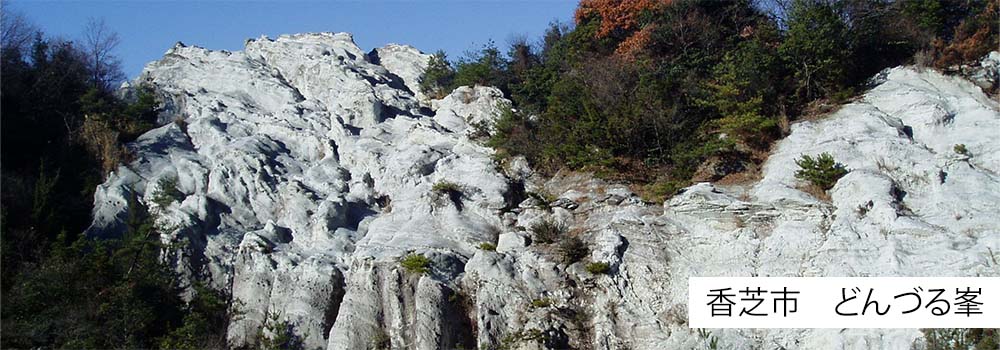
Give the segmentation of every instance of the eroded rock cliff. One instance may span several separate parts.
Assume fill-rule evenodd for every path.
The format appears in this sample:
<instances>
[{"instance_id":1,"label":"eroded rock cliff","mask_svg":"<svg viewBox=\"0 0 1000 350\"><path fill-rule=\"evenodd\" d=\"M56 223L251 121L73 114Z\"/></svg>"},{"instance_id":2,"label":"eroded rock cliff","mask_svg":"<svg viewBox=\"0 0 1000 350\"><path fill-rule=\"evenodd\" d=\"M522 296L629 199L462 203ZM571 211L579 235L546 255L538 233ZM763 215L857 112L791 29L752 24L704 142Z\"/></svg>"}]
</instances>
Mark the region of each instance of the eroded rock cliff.
<instances>
[{"instance_id":1,"label":"eroded rock cliff","mask_svg":"<svg viewBox=\"0 0 1000 350\"><path fill-rule=\"evenodd\" d=\"M920 341L918 330L727 330L700 334L685 325L688 276L1000 276L1000 141L999 106L970 81L905 67L885 71L867 94L824 119L797 123L767 161L760 181L751 186L694 185L663 204L644 203L625 186L609 184L584 174L564 173L548 179L535 175L522 159L495 164L492 151L471 136L493 122L504 99L498 89L462 87L441 100L429 101L416 91L428 56L408 46L390 45L365 54L347 34L320 33L248 40L243 52L213 51L179 44L148 66L135 84L151 84L162 96L164 125L140 137L132 146L137 159L120 167L96 193L92 235L115 235L128 217L128 199L134 195L154 213L171 248L166 254L187 284L199 279L232 294L238 318L230 324L229 341L236 346L251 343L270 317L289 322L308 348L584 348L617 349L705 348L714 340L722 348L894 348ZM828 151L852 170L833 188L828 202L800 190L794 158ZM540 243L527 229L540 222L557 223L589 249L582 262L564 264L557 244ZM163 178L176 179L184 199L168 203L154 200ZM415 273L400 266L400 258L415 253L430 258L428 273ZM592 274L583 267L589 261L609 263L608 274ZM528 196L528 192L553 194L556 199ZM956 143L967 147L965 155L954 152ZM495 250L476 248L482 243L495 244Z\"/></svg>"}]
</instances>

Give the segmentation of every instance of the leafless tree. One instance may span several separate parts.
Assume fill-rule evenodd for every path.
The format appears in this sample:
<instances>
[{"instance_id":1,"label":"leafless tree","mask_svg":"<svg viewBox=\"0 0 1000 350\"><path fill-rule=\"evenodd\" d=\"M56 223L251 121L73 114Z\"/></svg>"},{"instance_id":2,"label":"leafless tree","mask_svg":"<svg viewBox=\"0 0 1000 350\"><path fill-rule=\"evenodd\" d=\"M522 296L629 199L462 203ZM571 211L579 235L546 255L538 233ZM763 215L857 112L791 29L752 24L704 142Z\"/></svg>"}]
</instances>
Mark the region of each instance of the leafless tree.
<instances>
[{"instance_id":1,"label":"leafless tree","mask_svg":"<svg viewBox=\"0 0 1000 350\"><path fill-rule=\"evenodd\" d=\"M103 19L90 18L84 28L83 39L83 48L88 56L88 63L92 80L95 87L107 91L113 89L115 84L125 79L121 66L121 61L114 53L120 42L120 38L117 32L110 28Z\"/></svg>"},{"instance_id":2,"label":"leafless tree","mask_svg":"<svg viewBox=\"0 0 1000 350\"><path fill-rule=\"evenodd\" d=\"M21 54L26 53L28 45L38 32L37 28L24 17L23 14L10 10L7 6L3 6L0 10L0 31L2 31L0 41L0 50Z\"/></svg>"}]
</instances>

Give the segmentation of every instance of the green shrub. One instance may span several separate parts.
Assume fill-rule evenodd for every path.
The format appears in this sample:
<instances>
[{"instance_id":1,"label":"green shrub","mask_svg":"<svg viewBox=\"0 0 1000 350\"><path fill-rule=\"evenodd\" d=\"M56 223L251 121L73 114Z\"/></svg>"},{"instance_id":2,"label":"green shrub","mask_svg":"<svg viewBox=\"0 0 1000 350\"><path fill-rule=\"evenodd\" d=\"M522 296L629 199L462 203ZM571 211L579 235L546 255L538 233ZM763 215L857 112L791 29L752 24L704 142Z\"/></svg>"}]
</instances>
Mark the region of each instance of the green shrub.
<instances>
[{"instance_id":1,"label":"green shrub","mask_svg":"<svg viewBox=\"0 0 1000 350\"><path fill-rule=\"evenodd\" d=\"M446 198L452 202L459 210L462 210L462 205L461 201L464 194L462 186L452 182L442 180L436 183L432 187L432 191L438 195L438 200Z\"/></svg>"},{"instance_id":2,"label":"green shrub","mask_svg":"<svg viewBox=\"0 0 1000 350\"><path fill-rule=\"evenodd\" d=\"M489 122L485 120L470 123L471 130L468 134L469 138L473 140L483 141L484 140L488 143L491 136L491 127Z\"/></svg>"},{"instance_id":3,"label":"green shrub","mask_svg":"<svg viewBox=\"0 0 1000 350\"><path fill-rule=\"evenodd\" d=\"M565 230L563 226L548 220L543 220L533 224L530 228L533 240L539 243L553 243L561 238Z\"/></svg>"},{"instance_id":4,"label":"green shrub","mask_svg":"<svg viewBox=\"0 0 1000 350\"><path fill-rule=\"evenodd\" d=\"M831 189L839 179L848 173L849 171L843 164L837 163L831 155L827 153L823 153L814 158L805 154L802 158L794 161L801 169L796 172L795 176L800 179L807 181L825 191Z\"/></svg>"},{"instance_id":5,"label":"green shrub","mask_svg":"<svg viewBox=\"0 0 1000 350\"><path fill-rule=\"evenodd\" d=\"M216 348L220 349L226 347L226 334L230 317L228 313L227 297L223 292L212 289L197 281L194 286L195 293L193 299L188 303L187 308L188 313L184 316L182 325L160 339L159 344L161 349L189 349L193 350L200 349Z\"/></svg>"},{"instance_id":6,"label":"green shrub","mask_svg":"<svg viewBox=\"0 0 1000 350\"><path fill-rule=\"evenodd\" d=\"M570 237L561 241L559 247L559 251L563 263L567 264L571 264L579 261L586 257L589 253L589 248L579 237Z\"/></svg>"},{"instance_id":7,"label":"green shrub","mask_svg":"<svg viewBox=\"0 0 1000 350\"><path fill-rule=\"evenodd\" d=\"M765 117L755 112L748 112L746 113L728 115L717 120L720 131L721 131L745 144L758 149L763 149L777 135L778 125L776 119Z\"/></svg>"},{"instance_id":8,"label":"green shrub","mask_svg":"<svg viewBox=\"0 0 1000 350\"><path fill-rule=\"evenodd\" d=\"M530 344L529 346L538 347L533 344L543 344L551 340L549 334L537 329L530 329L526 330L519 330L505 336L500 340L500 344L495 347L488 343L481 344L481 349L487 349L508 350L517 349L525 346L520 344Z\"/></svg>"},{"instance_id":9,"label":"green shrub","mask_svg":"<svg viewBox=\"0 0 1000 350\"><path fill-rule=\"evenodd\" d=\"M449 195L454 194L462 194L463 192L462 186L452 182L442 180L436 183L432 187L432 191L441 194Z\"/></svg>"},{"instance_id":10,"label":"green shrub","mask_svg":"<svg viewBox=\"0 0 1000 350\"><path fill-rule=\"evenodd\" d=\"M558 199L555 195L545 191L539 192L527 192L526 194L528 198L533 198L539 203L538 206L542 209L546 210L550 210L550 204Z\"/></svg>"},{"instance_id":11,"label":"green shrub","mask_svg":"<svg viewBox=\"0 0 1000 350\"><path fill-rule=\"evenodd\" d=\"M543 190L536 192L528 192L527 195L532 198L534 198L540 202L549 203L556 201L558 198L557 196L551 193Z\"/></svg>"},{"instance_id":12,"label":"green shrub","mask_svg":"<svg viewBox=\"0 0 1000 350\"><path fill-rule=\"evenodd\" d=\"M539 298L541 299L536 299L532 300L530 304L532 308L544 308L548 307L552 305L552 302L550 298Z\"/></svg>"},{"instance_id":13,"label":"green shrub","mask_svg":"<svg viewBox=\"0 0 1000 350\"><path fill-rule=\"evenodd\" d=\"M403 268L409 273L419 274L430 273L431 260L423 255L417 254L410 254L403 258L400 263Z\"/></svg>"},{"instance_id":14,"label":"green shrub","mask_svg":"<svg viewBox=\"0 0 1000 350\"><path fill-rule=\"evenodd\" d=\"M286 320L281 320L277 314L271 314L265 321L264 327L257 332L256 341L257 348L264 350L299 350L304 349L304 343L303 338L296 334L293 326Z\"/></svg>"},{"instance_id":15,"label":"green shrub","mask_svg":"<svg viewBox=\"0 0 1000 350\"><path fill-rule=\"evenodd\" d=\"M120 119L117 123L122 129L123 139L127 141L133 140L142 134L156 126L159 103L154 88L143 83L137 90L136 100L132 103L127 105L123 113L125 117Z\"/></svg>"},{"instance_id":16,"label":"green shrub","mask_svg":"<svg viewBox=\"0 0 1000 350\"><path fill-rule=\"evenodd\" d=\"M945 25L945 13L944 2L937 0L911 0L902 2L902 14L916 24L919 28L935 35L944 36L949 35L948 29Z\"/></svg>"},{"instance_id":17,"label":"green shrub","mask_svg":"<svg viewBox=\"0 0 1000 350\"><path fill-rule=\"evenodd\" d=\"M479 243L478 248L485 251L495 251L497 246L491 243L484 242L480 244Z\"/></svg>"},{"instance_id":18,"label":"green shrub","mask_svg":"<svg viewBox=\"0 0 1000 350\"><path fill-rule=\"evenodd\" d=\"M665 181L660 181L642 186L638 192L640 196L645 202L652 203L662 203L676 194L681 189L688 185L688 181L679 181L667 180Z\"/></svg>"},{"instance_id":19,"label":"green shrub","mask_svg":"<svg viewBox=\"0 0 1000 350\"><path fill-rule=\"evenodd\" d=\"M375 349L379 350L392 348L391 339L387 332L382 328L378 328L372 338L370 342L370 349Z\"/></svg>"},{"instance_id":20,"label":"green shrub","mask_svg":"<svg viewBox=\"0 0 1000 350\"><path fill-rule=\"evenodd\" d=\"M968 156L972 156L971 155L967 148L964 144L955 144L953 148L954 152L960 155Z\"/></svg>"},{"instance_id":21,"label":"green shrub","mask_svg":"<svg viewBox=\"0 0 1000 350\"><path fill-rule=\"evenodd\" d=\"M610 273L610 265L605 262L590 262L585 267L587 271L593 274L606 274Z\"/></svg>"},{"instance_id":22,"label":"green shrub","mask_svg":"<svg viewBox=\"0 0 1000 350\"><path fill-rule=\"evenodd\" d=\"M176 201L181 201L185 198L185 194L178 189L178 179L175 177L161 177L157 183L157 189L153 195L152 201L157 204L161 208L165 208Z\"/></svg>"}]
</instances>

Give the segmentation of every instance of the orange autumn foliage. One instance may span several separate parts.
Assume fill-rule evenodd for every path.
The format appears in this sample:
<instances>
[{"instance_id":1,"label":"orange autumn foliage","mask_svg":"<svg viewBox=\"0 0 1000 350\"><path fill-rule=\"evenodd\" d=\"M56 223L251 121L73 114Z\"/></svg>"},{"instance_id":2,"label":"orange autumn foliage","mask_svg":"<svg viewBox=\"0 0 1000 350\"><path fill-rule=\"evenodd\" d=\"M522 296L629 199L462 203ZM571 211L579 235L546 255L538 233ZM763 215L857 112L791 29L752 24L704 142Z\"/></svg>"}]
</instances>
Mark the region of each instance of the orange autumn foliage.
<instances>
[{"instance_id":1,"label":"orange autumn foliage","mask_svg":"<svg viewBox=\"0 0 1000 350\"><path fill-rule=\"evenodd\" d=\"M936 40L933 47L939 52L939 56L934 64L940 68L946 69L954 65L966 64L980 59L991 51L998 48L997 39L999 35L997 23L1000 23L1000 2L991 1L983 12L972 18L967 19L956 28L954 39L947 43L942 40Z\"/></svg>"},{"instance_id":2,"label":"orange autumn foliage","mask_svg":"<svg viewBox=\"0 0 1000 350\"><path fill-rule=\"evenodd\" d=\"M615 51L616 55L627 60L630 60L638 55L652 40L652 35L655 29L656 25L647 25L627 38L619 44Z\"/></svg>"},{"instance_id":3,"label":"orange autumn foliage","mask_svg":"<svg viewBox=\"0 0 1000 350\"><path fill-rule=\"evenodd\" d=\"M582 0L575 14L575 19L578 24L585 19L589 18L596 15L601 19L601 23L597 33L597 38L603 38L617 30L631 31L640 29L638 21L640 16L644 11L653 10L672 2L672 0Z\"/></svg>"}]
</instances>

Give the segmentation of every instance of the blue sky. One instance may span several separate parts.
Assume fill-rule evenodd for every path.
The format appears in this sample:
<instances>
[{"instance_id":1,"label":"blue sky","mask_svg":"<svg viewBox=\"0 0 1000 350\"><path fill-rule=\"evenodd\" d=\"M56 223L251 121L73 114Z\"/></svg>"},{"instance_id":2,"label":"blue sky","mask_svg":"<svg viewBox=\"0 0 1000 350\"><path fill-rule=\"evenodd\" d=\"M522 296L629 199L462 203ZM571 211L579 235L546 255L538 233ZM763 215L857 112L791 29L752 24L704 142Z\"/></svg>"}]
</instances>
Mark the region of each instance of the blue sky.
<instances>
[{"instance_id":1,"label":"blue sky","mask_svg":"<svg viewBox=\"0 0 1000 350\"><path fill-rule=\"evenodd\" d=\"M532 39L538 38L553 19L570 22L577 0L498 1L200 1L57 1L16 0L4 2L4 6L19 11L48 35L76 39L89 17L102 18L121 35L122 42L118 49L126 74L131 78L136 76L147 62L157 59L177 41L212 49L241 50L245 39L267 35L273 37L281 34L318 31L351 32L359 46L366 51L388 43L410 44L428 53L443 48L451 58L457 58L466 50L478 47L491 38L502 47L513 34L525 34Z\"/></svg>"}]
</instances>

